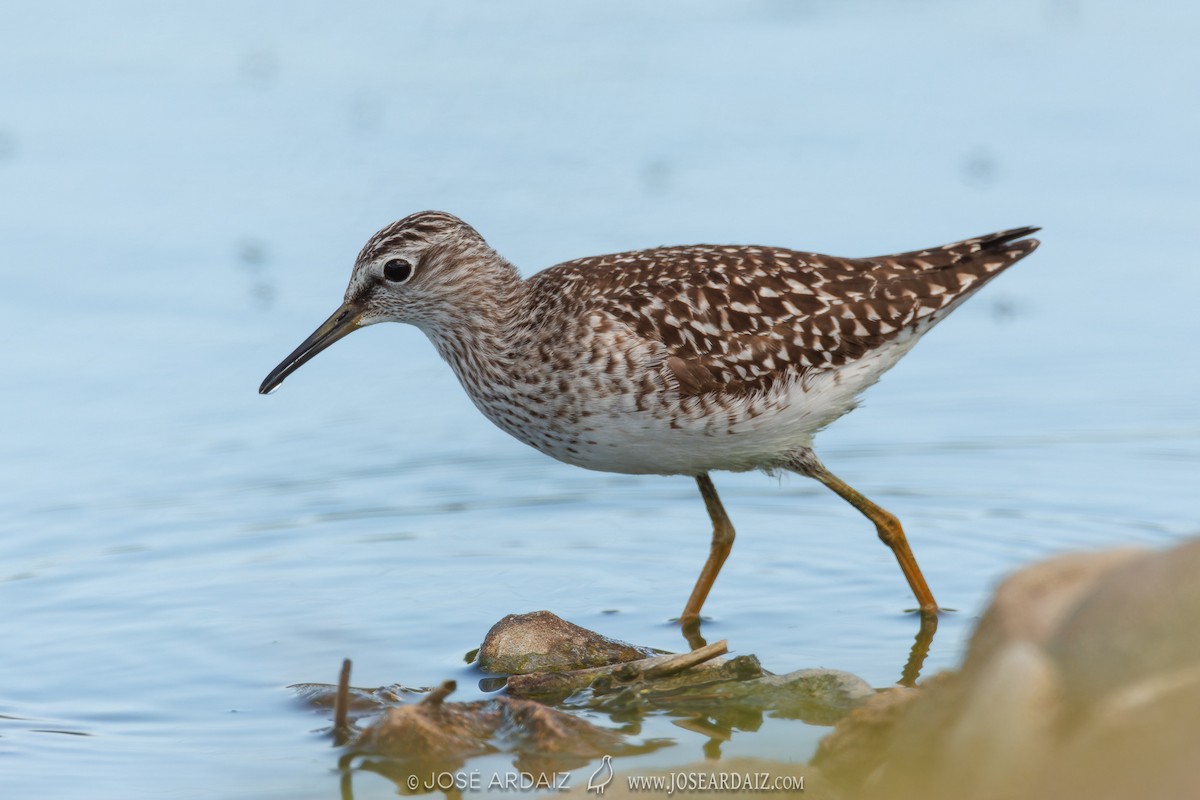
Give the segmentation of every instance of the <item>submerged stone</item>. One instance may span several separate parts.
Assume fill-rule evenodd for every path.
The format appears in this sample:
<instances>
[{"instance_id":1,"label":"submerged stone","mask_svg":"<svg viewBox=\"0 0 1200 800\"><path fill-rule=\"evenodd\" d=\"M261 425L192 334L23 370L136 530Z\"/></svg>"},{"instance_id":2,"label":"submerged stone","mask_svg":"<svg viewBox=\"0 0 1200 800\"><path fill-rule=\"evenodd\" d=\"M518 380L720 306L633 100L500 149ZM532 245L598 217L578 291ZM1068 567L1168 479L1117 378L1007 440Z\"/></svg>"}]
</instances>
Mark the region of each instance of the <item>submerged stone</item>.
<instances>
[{"instance_id":1,"label":"submerged stone","mask_svg":"<svg viewBox=\"0 0 1200 800\"><path fill-rule=\"evenodd\" d=\"M739 711L790 719L801 719L811 724L830 725L875 694L874 689L859 677L847 672L827 669L804 669L781 675L765 673L754 656L740 656L691 674L682 673L665 682L651 681L636 683L626 687L607 685L596 686L587 704L591 708L615 712L636 709L684 713L690 710L722 713Z\"/></svg>"},{"instance_id":2,"label":"submerged stone","mask_svg":"<svg viewBox=\"0 0 1200 800\"><path fill-rule=\"evenodd\" d=\"M459 703L444 701L453 688L453 682L448 682L419 703L390 708L359 733L348 749L353 755L388 759L388 766L376 769L392 777L406 777L402 785L412 789L411 777L435 776L440 772L459 769L468 758L489 753L503 752L515 754L514 764L523 771L547 776L584 765L603 756L636 755L657 749L665 743L630 744L620 732L597 726L584 719L531 700L501 696L479 701Z\"/></svg>"}]
</instances>

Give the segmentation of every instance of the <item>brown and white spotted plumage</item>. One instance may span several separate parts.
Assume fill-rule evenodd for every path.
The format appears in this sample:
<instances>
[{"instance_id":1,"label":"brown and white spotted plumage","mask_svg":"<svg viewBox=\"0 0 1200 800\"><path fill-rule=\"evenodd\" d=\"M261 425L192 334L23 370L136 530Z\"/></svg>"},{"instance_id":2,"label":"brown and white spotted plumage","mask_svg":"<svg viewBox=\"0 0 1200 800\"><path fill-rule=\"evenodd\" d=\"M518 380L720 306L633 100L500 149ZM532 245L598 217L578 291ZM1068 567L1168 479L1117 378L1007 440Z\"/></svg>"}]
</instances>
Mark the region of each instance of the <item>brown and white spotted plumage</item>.
<instances>
[{"instance_id":1,"label":"brown and white spotted plumage","mask_svg":"<svg viewBox=\"0 0 1200 800\"><path fill-rule=\"evenodd\" d=\"M369 240L356 261L343 306L263 382L268 392L312 355L355 328L383 321L409 322L422 329L452 367L475 404L493 422L522 441L564 462L610 472L704 475L710 470L792 469L817 478L849 498L810 451L813 434L854 407L857 397L954 307L1037 246L1033 228L1014 229L927 250L870 258L840 258L773 247L703 245L659 248L585 258L561 264L524 279L467 224L447 213L422 211L388 226Z\"/></svg>"}]
</instances>

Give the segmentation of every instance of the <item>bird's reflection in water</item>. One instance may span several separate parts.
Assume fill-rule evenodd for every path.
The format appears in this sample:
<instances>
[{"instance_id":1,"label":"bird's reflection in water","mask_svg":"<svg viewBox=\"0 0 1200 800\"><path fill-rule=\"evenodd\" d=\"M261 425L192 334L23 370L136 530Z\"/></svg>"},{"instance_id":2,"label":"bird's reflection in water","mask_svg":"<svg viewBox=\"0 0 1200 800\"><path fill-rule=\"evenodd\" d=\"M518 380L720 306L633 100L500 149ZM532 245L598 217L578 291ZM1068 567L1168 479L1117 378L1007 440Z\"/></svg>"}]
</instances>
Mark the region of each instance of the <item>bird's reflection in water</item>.
<instances>
[{"instance_id":1,"label":"bird's reflection in water","mask_svg":"<svg viewBox=\"0 0 1200 800\"><path fill-rule=\"evenodd\" d=\"M735 731L754 732L761 727L763 720L763 709L740 706L730 706L718 711L710 711L688 718L674 720L674 724L683 729L707 737L708 741L703 746L705 758L711 760L721 759L721 747L732 739Z\"/></svg>"},{"instance_id":2,"label":"bird's reflection in water","mask_svg":"<svg viewBox=\"0 0 1200 800\"><path fill-rule=\"evenodd\" d=\"M920 626L898 682L900 686L911 687L915 686L931 647L938 625L938 618L936 614L922 614Z\"/></svg>"},{"instance_id":3,"label":"bird's reflection in water","mask_svg":"<svg viewBox=\"0 0 1200 800\"><path fill-rule=\"evenodd\" d=\"M915 686L928 655L938 626L938 614L952 609L939 609L939 612L929 613L920 613L920 624L906 661L901 671L901 676L897 683L902 686L909 687ZM702 619L692 619L681 623L681 631L690 649L695 650L708 645L707 641L701 632Z\"/></svg>"}]
</instances>

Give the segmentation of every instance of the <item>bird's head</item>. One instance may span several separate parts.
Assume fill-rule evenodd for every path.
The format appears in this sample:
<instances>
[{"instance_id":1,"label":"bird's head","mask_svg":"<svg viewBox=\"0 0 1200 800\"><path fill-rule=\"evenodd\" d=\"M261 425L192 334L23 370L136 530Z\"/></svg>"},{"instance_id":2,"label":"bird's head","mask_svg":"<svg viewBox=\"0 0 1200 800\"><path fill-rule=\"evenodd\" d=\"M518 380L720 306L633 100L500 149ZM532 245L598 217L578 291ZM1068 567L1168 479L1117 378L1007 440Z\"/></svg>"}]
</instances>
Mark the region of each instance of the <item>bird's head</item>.
<instances>
[{"instance_id":1,"label":"bird's head","mask_svg":"<svg viewBox=\"0 0 1200 800\"><path fill-rule=\"evenodd\" d=\"M279 386L289 375L321 351L358 328L384 321L407 322L435 335L443 328L456 324L469 298L479 295L470 284L480 281L489 264L502 261L471 226L448 213L428 211L414 214L388 226L371 237L357 257L342 305L310 336L269 374L258 390L265 395Z\"/></svg>"}]
</instances>

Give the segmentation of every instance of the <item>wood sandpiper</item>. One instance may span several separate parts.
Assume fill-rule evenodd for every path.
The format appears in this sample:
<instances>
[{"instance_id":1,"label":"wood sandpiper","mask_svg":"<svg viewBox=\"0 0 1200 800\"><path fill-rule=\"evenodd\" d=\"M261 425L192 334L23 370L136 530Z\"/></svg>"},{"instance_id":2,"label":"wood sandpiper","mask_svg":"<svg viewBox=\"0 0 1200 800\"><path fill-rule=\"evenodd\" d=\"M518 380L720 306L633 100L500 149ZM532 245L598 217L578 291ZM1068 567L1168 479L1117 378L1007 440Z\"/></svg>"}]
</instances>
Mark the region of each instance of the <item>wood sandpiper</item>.
<instances>
[{"instance_id":1,"label":"wood sandpiper","mask_svg":"<svg viewBox=\"0 0 1200 800\"><path fill-rule=\"evenodd\" d=\"M357 256L342 306L264 379L259 392L268 393L317 353L358 328L385 321L411 323L427 335L481 412L513 437L561 461L594 470L638 474L689 475L695 479L714 526L710 553L679 620L697 627L701 608L731 548L735 532L708 474L713 470L789 470L816 479L866 515L895 556L926 620L934 618L938 607L897 519L830 472L811 450L814 434L856 406L858 396L909 351L921 336L983 285L1037 247L1036 226L1013 229L934 248L873 258L842 258L765 246L675 246L583 258L554 266L525 279L470 226L448 213L422 211L375 233Z\"/></svg>"}]
</instances>

